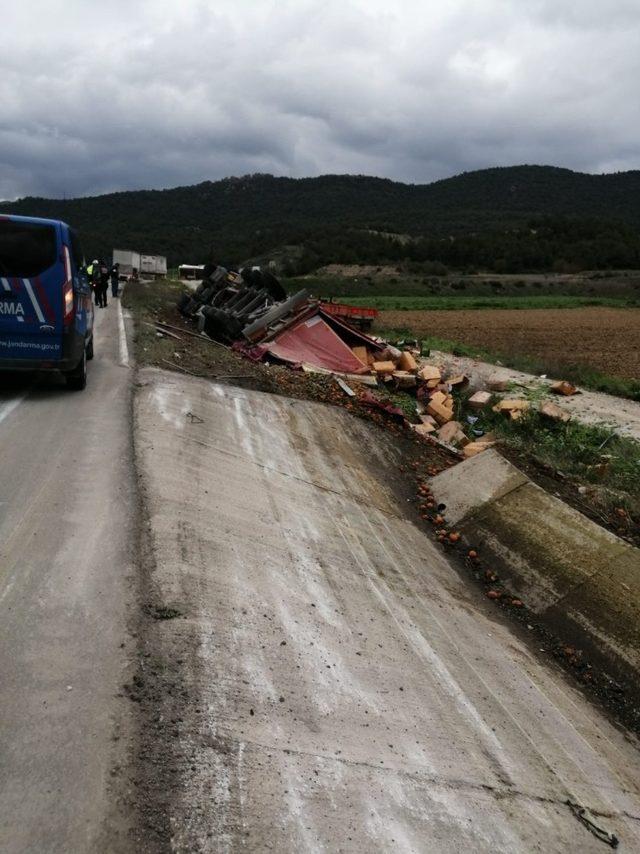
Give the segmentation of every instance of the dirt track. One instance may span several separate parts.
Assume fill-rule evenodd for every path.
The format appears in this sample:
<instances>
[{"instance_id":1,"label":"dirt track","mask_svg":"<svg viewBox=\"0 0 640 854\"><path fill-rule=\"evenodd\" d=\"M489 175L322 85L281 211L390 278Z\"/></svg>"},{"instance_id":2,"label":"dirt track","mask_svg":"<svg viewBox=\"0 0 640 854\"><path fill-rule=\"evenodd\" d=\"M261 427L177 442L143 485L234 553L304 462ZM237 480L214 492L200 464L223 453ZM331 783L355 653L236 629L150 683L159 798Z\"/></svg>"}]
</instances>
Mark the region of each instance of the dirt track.
<instances>
[{"instance_id":1,"label":"dirt track","mask_svg":"<svg viewBox=\"0 0 640 854\"><path fill-rule=\"evenodd\" d=\"M576 364L588 365L607 374L631 379L640 377L640 309L594 308L547 310L387 311L381 312L378 323L379 329L407 328L418 336L435 335L441 338L476 346L493 353L526 355L542 362L549 367Z\"/></svg>"}]
</instances>

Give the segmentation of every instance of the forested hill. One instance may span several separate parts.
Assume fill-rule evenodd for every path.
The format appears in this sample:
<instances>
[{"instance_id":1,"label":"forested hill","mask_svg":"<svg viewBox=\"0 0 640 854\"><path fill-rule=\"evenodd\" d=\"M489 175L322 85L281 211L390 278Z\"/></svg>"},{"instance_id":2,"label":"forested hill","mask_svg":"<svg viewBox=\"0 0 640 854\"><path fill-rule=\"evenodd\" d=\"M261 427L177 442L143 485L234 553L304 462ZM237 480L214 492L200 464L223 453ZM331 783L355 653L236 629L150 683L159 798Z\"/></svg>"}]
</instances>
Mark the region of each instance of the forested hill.
<instances>
[{"instance_id":1,"label":"forested hill","mask_svg":"<svg viewBox=\"0 0 640 854\"><path fill-rule=\"evenodd\" d=\"M431 238L431 242L443 237L503 232L507 229L528 228L532 218L542 217L618 224L634 235L640 227L640 171L603 175L587 175L556 167L520 166L475 171L426 185L409 185L372 177L331 175L302 179L278 178L268 175L255 175L160 191L134 191L68 200L52 200L31 197L0 205L0 211L64 219L80 230L88 254L108 255L114 246L167 255L171 264L203 261L211 250L218 259L238 259L261 254L285 243L305 245L321 234L343 236L350 230L406 234Z\"/></svg>"}]
</instances>

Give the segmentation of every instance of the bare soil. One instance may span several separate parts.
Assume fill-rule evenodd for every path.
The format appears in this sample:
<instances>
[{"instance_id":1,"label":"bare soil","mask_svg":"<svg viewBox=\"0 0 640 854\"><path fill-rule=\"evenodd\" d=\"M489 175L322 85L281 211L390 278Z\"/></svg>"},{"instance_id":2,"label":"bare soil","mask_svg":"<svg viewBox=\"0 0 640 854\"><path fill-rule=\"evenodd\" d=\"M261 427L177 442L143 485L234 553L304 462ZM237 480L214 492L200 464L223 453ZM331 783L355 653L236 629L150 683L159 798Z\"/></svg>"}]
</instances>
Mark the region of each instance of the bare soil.
<instances>
[{"instance_id":1,"label":"bare soil","mask_svg":"<svg viewBox=\"0 0 640 854\"><path fill-rule=\"evenodd\" d=\"M529 310L437 311L382 311L376 325L381 329L408 329L417 337L433 336L477 347L495 354L516 354L538 360L549 367L573 364L586 365L607 375L635 379L640 376L640 309L631 308L623 309L599 307L564 310L533 309Z\"/></svg>"}]
</instances>

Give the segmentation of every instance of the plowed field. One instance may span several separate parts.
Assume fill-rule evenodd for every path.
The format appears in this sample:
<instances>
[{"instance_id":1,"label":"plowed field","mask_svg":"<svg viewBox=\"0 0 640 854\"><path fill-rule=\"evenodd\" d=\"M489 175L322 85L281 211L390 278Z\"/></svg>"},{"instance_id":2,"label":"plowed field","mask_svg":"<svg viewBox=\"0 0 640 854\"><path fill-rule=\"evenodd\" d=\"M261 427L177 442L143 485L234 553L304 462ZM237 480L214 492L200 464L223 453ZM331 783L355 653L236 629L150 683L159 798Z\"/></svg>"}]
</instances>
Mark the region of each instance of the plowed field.
<instances>
[{"instance_id":1,"label":"plowed field","mask_svg":"<svg viewBox=\"0 0 640 854\"><path fill-rule=\"evenodd\" d=\"M632 379L640 378L640 309L592 308L553 310L492 310L434 311L381 311L377 325L381 329L408 329L417 337L436 336L443 339L478 347L493 354L518 355L530 357L551 369L565 365L585 365L609 375Z\"/></svg>"}]
</instances>

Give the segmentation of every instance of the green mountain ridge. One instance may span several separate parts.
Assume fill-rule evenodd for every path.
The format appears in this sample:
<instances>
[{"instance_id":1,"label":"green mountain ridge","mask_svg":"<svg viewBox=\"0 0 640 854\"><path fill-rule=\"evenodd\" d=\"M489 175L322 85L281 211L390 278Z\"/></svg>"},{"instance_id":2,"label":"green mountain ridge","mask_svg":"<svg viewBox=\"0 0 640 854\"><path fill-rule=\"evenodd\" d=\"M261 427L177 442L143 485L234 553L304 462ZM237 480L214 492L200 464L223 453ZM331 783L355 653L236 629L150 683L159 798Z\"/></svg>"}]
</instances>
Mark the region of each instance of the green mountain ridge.
<instances>
[{"instance_id":1,"label":"green mountain ridge","mask_svg":"<svg viewBox=\"0 0 640 854\"><path fill-rule=\"evenodd\" d=\"M307 245L319 234L342 236L350 230L392 232L428 237L431 241L521 228L530 231L530 220L542 217L619 224L625 233L624 242L640 228L640 170L594 176L557 167L523 166L486 168L423 185L406 184L368 176L332 175L297 179L260 174L162 190L137 190L66 200L29 197L0 204L2 212L64 219L80 231L88 254L109 255L114 246L167 255L170 264L204 261L211 252L216 259L231 261L262 254L285 243ZM370 236L372 240L389 242L387 238ZM360 247L357 251L366 256L368 249ZM372 252L380 258L380 248Z\"/></svg>"}]
</instances>

